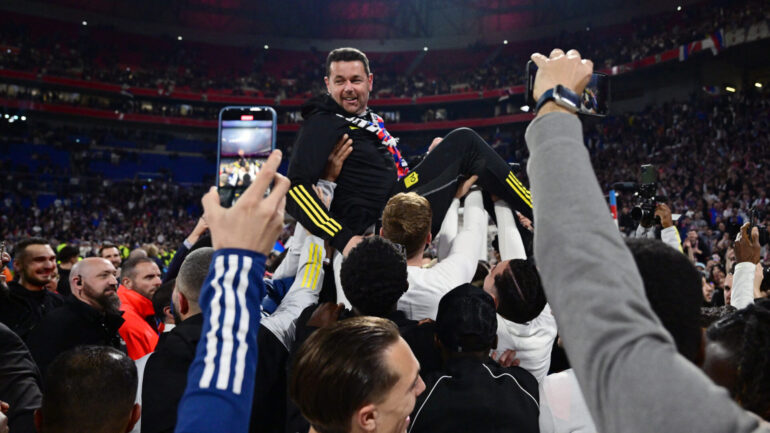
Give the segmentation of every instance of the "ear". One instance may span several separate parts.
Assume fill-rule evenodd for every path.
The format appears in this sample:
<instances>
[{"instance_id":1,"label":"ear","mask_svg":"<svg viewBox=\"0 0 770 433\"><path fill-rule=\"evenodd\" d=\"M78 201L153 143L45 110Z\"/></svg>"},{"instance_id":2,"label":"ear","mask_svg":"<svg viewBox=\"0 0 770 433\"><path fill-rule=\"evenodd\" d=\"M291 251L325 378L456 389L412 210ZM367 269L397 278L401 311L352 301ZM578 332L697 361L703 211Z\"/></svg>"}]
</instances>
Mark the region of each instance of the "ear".
<instances>
[{"instance_id":1,"label":"ear","mask_svg":"<svg viewBox=\"0 0 770 433\"><path fill-rule=\"evenodd\" d=\"M429 245L432 241L432 233L428 232L428 234L426 238L426 245Z\"/></svg>"},{"instance_id":2,"label":"ear","mask_svg":"<svg viewBox=\"0 0 770 433\"><path fill-rule=\"evenodd\" d=\"M176 292L178 293L179 311L180 314L187 314L189 311L189 302L186 298L181 292Z\"/></svg>"},{"instance_id":3,"label":"ear","mask_svg":"<svg viewBox=\"0 0 770 433\"><path fill-rule=\"evenodd\" d=\"M126 428L125 433L127 433L131 431L139 420L141 416L141 407L139 403L135 403L133 407L130 415L129 422Z\"/></svg>"},{"instance_id":4,"label":"ear","mask_svg":"<svg viewBox=\"0 0 770 433\"><path fill-rule=\"evenodd\" d=\"M327 88L327 90L330 94L332 92L329 89L329 77L327 76L324 77L324 82Z\"/></svg>"},{"instance_id":5,"label":"ear","mask_svg":"<svg viewBox=\"0 0 770 433\"><path fill-rule=\"evenodd\" d=\"M121 284L127 288L131 289L133 285L131 281L128 277L123 277L120 282Z\"/></svg>"},{"instance_id":6,"label":"ear","mask_svg":"<svg viewBox=\"0 0 770 433\"><path fill-rule=\"evenodd\" d=\"M375 404L367 404L356 411L353 416L353 426L359 428L354 428L353 431L360 430L368 432L372 432L376 431L376 424L377 412Z\"/></svg>"},{"instance_id":7,"label":"ear","mask_svg":"<svg viewBox=\"0 0 770 433\"><path fill-rule=\"evenodd\" d=\"M386 237L383 234L383 227L380 227L379 232L379 236L382 237Z\"/></svg>"},{"instance_id":8,"label":"ear","mask_svg":"<svg viewBox=\"0 0 770 433\"><path fill-rule=\"evenodd\" d=\"M371 92L373 88L373 75L371 72L368 77L368 88L369 92Z\"/></svg>"},{"instance_id":9,"label":"ear","mask_svg":"<svg viewBox=\"0 0 770 433\"><path fill-rule=\"evenodd\" d=\"M38 432L42 432L43 430L42 425L43 427L43 416L40 408L34 410L34 414L33 419L35 427Z\"/></svg>"}]
</instances>

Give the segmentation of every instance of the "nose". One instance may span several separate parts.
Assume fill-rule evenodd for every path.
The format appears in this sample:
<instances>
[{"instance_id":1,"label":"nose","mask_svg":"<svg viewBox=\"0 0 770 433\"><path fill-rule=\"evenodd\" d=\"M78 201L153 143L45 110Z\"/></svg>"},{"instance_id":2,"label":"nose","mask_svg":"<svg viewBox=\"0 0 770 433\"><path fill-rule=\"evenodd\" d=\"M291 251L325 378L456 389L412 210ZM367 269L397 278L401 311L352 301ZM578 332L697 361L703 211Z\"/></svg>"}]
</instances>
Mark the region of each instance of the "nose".
<instances>
[{"instance_id":1,"label":"nose","mask_svg":"<svg viewBox=\"0 0 770 433\"><path fill-rule=\"evenodd\" d=\"M426 386L424 382L421 377L420 375L418 378L418 383L416 387L415 388L415 396L419 396L426 388Z\"/></svg>"}]
</instances>

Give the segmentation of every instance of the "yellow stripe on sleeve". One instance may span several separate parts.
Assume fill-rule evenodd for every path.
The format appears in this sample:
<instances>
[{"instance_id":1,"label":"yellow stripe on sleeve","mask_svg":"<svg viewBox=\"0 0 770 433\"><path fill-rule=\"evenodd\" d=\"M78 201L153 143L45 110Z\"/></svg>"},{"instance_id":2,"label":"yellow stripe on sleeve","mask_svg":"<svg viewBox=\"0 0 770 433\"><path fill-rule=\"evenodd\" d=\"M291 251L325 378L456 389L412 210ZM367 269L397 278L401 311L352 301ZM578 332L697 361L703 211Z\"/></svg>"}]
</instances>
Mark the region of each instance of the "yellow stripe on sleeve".
<instances>
[{"instance_id":1,"label":"yellow stripe on sleeve","mask_svg":"<svg viewBox=\"0 0 770 433\"><path fill-rule=\"evenodd\" d=\"M312 197L304 187L302 184L298 185L300 193L304 195L320 215L319 219L323 219L328 226L335 232L341 230L341 226L333 219L329 217L326 213L318 204Z\"/></svg>"},{"instance_id":2,"label":"yellow stripe on sleeve","mask_svg":"<svg viewBox=\"0 0 770 433\"><path fill-rule=\"evenodd\" d=\"M290 189L289 194L297 203L316 226L323 230L328 234L333 237L336 232L330 230L325 224L321 224L316 218L316 217L306 206L300 198L295 192L294 189Z\"/></svg>"}]
</instances>

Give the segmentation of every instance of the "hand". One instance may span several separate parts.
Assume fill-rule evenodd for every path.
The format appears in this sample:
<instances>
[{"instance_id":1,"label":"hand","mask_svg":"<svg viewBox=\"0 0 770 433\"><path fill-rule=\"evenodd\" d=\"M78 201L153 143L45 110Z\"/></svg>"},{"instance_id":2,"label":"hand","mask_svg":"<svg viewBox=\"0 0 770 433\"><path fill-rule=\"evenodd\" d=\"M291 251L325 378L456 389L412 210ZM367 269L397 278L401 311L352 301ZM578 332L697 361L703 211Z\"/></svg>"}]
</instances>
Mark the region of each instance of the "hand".
<instances>
[{"instance_id":1,"label":"hand","mask_svg":"<svg viewBox=\"0 0 770 433\"><path fill-rule=\"evenodd\" d=\"M516 356L516 351L511 349L506 349L502 354L498 356L496 351L492 351L491 358L497 362L503 367L519 366L520 360Z\"/></svg>"},{"instance_id":2,"label":"hand","mask_svg":"<svg viewBox=\"0 0 770 433\"><path fill-rule=\"evenodd\" d=\"M4 269L11 260L11 258L10 254L4 251L0 255L0 270Z\"/></svg>"},{"instance_id":3,"label":"hand","mask_svg":"<svg viewBox=\"0 0 770 433\"><path fill-rule=\"evenodd\" d=\"M315 185L312 186L312 187L316 194L319 198L326 208L328 210L330 209L331 199L328 195L326 195L323 189Z\"/></svg>"},{"instance_id":4,"label":"hand","mask_svg":"<svg viewBox=\"0 0 770 433\"><path fill-rule=\"evenodd\" d=\"M666 204L662 203L657 203L656 208L654 215L660 217L662 227L665 229L673 226L673 222L672 215L670 208Z\"/></svg>"},{"instance_id":5,"label":"hand","mask_svg":"<svg viewBox=\"0 0 770 433\"><path fill-rule=\"evenodd\" d=\"M458 187L454 198L461 198L468 194L469 190L478 179L478 175L473 175L462 182Z\"/></svg>"},{"instance_id":6,"label":"hand","mask_svg":"<svg viewBox=\"0 0 770 433\"><path fill-rule=\"evenodd\" d=\"M444 139L441 137L435 137L432 142L430 146L429 145L428 153L429 153Z\"/></svg>"},{"instance_id":7,"label":"hand","mask_svg":"<svg viewBox=\"0 0 770 433\"><path fill-rule=\"evenodd\" d=\"M748 231L749 223L745 223L740 229L740 233L737 237L734 248L737 263L750 262L755 264L759 263L760 257L759 232L757 227L752 228L751 236L748 235Z\"/></svg>"},{"instance_id":8,"label":"hand","mask_svg":"<svg viewBox=\"0 0 770 433\"><path fill-rule=\"evenodd\" d=\"M208 230L208 226L202 216L197 222L191 233L188 236L186 240L192 245L196 243L200 237L202 235Z\"/></svg>"},{"instance_id":9,"label":"hand","mask_svg":"<svg viewBox=\"0 0 770 433\"><path fill-rule=\"evenodd\" d=\"M564 54L562 50L557 48L552 51L549 58L539 53L534 53L531 58L538 68L533 91L533 95L536 102L548 90L560 84L568 88L577 94L581 95L593 72L593 63L589 60L581 58L579 52L573 49ZM539 116L554 111L570 112L565 108L561 107L550 101L542 107L536 115Z\"/></svg>"},{"instance_id":10,"label":"hand","mask_svg":"<svg viewBox=\"0 0 770 433\"><path fill-rule=\"evenodd\" d=\"M335 145L328 158L327 163L321 176L321 179L327 180L333 182L335 182L341 171L344 162L353 151L352 144L352 139L349 138L348 134L344 134Z\"/></svg>"},{"instance_id":11,"label":"hand","mask_svg":"<svg viewBox=\"0 0 770 433\"><path fill-rule=\"evenodd\" d=\"M684 249L691 249L692 247L691 242L689 238L687 238L683 241L683 245L682 243Z\"/></svg>"},{"instance_id":12,"label":"hand","mask_svg":"<svg viewBox=\"0 0 770 433\"><path fill-rule=\"evenodd\" d=\"M764 268L761 264L756 265L754 280L754 286L753 288L754 298L760 298L767 297L769 293L760 291L764 276Z\"/></svg>"},{"instance_id":13,"label":"hand","mask_svg":"<svg viewBox=\"0 0 770 433\"><path fill-rule=\"evenodd\" d=\"M533 225L531 220L520 213L520 212L516 211L517 218L518 218L521 225L525 228L531 232L535 231L534 230Z\"/></svg>"},{"instance_id":14,"label":"hand","mask_svg":"<svg viewBox=\"0 0 770 433\"><path fill-rule=\"evenodd\" d=\"M204 212L203 216L211 232L213 249L234 248L253 251L266 255L271 251L282 229L285 205L285 196L290 184L287 178L277 173L282 155L280 150L275 150L271 154L252 183L232 207L224 209L220 204L219 195L215 187L202 197ZM264 197L265 192L272 181L274 186L268 196Z\"/></svg>"},{"instance_id":15,"label":"hand","mask_svg":"<svg viewBox=\"0 0 770 433\"><path fill-rule=\"evenodd\" d=\"M9 404L0 400L0 433L9 433L9 427L7 414L9 409Z\"/></svg>"},{"instance_id":16,"label":"hand","mask_svg":"<svg viewBox=\"0 0 770 433\"><path fill-rule=\"evenodd\" d=\"M364 239L364 237L359 235L354 235L348 242L344 248L343 253L343 257L347 257L351 250L357 245Z\"/></svg>"},{"instance_id":17,"label":"hand","mask_svg":"<svg viewBox=\"0 0 770 433\"><path fill-rule=\"evenodd\" d=\"M341 312L344 308L344 304L335 304L330 302L326 302L319 305L315 310L308 321L306 326L311 326L321 328L329 326L337 321Z\"/></svg>"}]
</instances>

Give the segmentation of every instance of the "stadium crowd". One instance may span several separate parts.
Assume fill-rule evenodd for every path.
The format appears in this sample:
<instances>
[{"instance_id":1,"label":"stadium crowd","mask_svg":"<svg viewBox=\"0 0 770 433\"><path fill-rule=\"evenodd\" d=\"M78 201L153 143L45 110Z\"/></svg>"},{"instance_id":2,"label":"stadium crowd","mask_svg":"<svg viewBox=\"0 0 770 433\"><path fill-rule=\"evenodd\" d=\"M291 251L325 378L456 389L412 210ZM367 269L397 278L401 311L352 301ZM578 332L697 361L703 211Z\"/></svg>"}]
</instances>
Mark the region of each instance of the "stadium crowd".
<instances>
[{"instance_id":1,"label":"stadium crowd","mask_svg":"<svg viewBox=\"0 0 770 433\"><path fill-rule=\"evenodd\" d=\"M176 89L203 93L225 89L235 95L249 95L281 99L298 97L307 98L324 91L323 70L318 68L321 54L314 54L298 64L282 69L281 75L271 75L262 71L265 55L261 47L246 49L236 57L238 64L224 65L217 64L220 60L210 60L195 44L159 42L152 58L146 58L144 42L121 48L131 55L127 56L111 48L105 52L100 39L89 37L88 28L69 30L77 36L77 41L68 45L63 41L73 39L54 32L37 32L28 24L8 19L0 28L0 45L7 48L0 51L0 67L44 74L156 89L159 97ZM585 31L565 32L557 37L529 42L525 50L505 50L493 56L494 48L475 43L467 48L468 55L489 52L482 64L470 64L444 71L439 68L425 71L418 68L413 74L406 74L404 70L409 63L407 53L389 55L380 65L374 64L378 88L374 95L381 97L416 97L465 91L504 88L522 84L528 49L563 45L567 42L588 54L602 67L616 66L662 52L709 36L716 31L744 27L769 19L767 3L760 0L745 0L727 3L715 0L708 0L683 9L635 19L610 31L594 28L588 23ZM74 101L50 95L46 98L95 107L110 105L115 109L163 114L170 110L179 111L170 104L164 111L162 103L149 109L141 104L106 102L96 97L84 97ZM121 58L137 58L136 64L128 65ZM182 116L194 116L193 110L180 110ZM156 58L163 58L163 64L156 64Z\"/></svg>"},{"instance_id":2,"label":"stadium crowd","mask_svg":"<svg viewBox=\"0 0 770 433\"><path fill-rule=\"evenodd\" d=\"M276 173L284 155L275 150L234 206L222 209L217 190L186 189L165 182L86 185L40 210L24 182L3 197L2 265L15 271L0 278L0 432L146 432L275 431L326 433L381 431L645 431L770 432L769 305L765 267L769 254L759 229L747 222L753 208L767 224L768 101L762 92L700 97L608 119L583 133L576 114L552 101L543 103L526 131L526 187L471 129L459 129L434 142L420 164L407 169L398 151L379 152L380 135L343 125L347 135L317 156L312 151L325 141L335 112L366 112L365 98L347 96L368 66L358 50L333 50L326 66L335 83L306 120L290 158L289 179ZM602 192L618 181L635 180L641 163L655 162L664 200L653 210L660 220L645 228L629 217L637 199L624 192L618 224L613 224ZM553 50L549 58L538 54L537 96L561 83L579 94L593 68L574 51ZM127 253L119 244L178 243L177 253L164 264L153 244ZM349 187L357 176L373 183L383 169L386 195ZM384 199L382 215L366 215L368 202ZM372 219L381 219L372 236L361 236ZM387 184L402 169L401 192ZM384 155L379 167L359 152ZM285 207L300 223L285 226ZM288 247L279 257L273 254L277 239ZM434 186L448 172L450 188ZM496 239L488 245L491 217ZM314 163L320 175L304 177ZM554 361L562 349L567 360Z\"/></svg>"}]
</instances>

